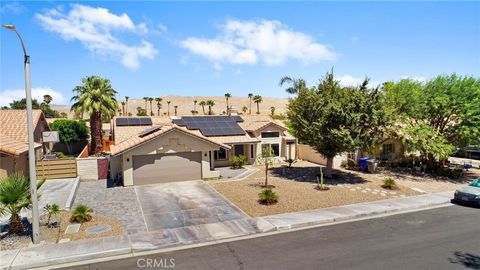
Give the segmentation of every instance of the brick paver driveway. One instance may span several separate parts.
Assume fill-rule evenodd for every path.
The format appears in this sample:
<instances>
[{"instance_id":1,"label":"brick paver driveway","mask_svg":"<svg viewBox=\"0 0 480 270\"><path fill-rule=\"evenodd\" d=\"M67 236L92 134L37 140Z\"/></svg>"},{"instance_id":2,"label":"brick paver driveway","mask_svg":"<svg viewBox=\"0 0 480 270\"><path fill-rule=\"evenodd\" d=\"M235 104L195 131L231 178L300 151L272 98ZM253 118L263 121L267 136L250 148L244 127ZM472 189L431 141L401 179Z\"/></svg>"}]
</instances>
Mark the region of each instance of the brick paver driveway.
<instances>
[{"instance_id":1,"label":"brick paver driveway","mask_svg":"<svg viewBox=\"0 0 480 270\"><path fill-rule=\"evenodd\" d=\"M130 234L176 228L238 220L249 220L250 218L203 181L192 181L130 187L120 187L108 188L104 180L81 182L73 205L85 204L93 208L95 214L111 217L121 221L126 232Z\"/></svg>"},{"instance_id":2,"label":"brick paver driveway","mask_svg":"<svg viewBox=\"0 0 480 270\"><path fill-rule=\"evenodd\" d=\"M141 207L148 231L177 228L204 224L217 223L227 221L250 218L246 215L212 188L202 181L188 181L186 182L180 182L152 185L136 186L135 190Z\"/></svg>"}]
</instances>

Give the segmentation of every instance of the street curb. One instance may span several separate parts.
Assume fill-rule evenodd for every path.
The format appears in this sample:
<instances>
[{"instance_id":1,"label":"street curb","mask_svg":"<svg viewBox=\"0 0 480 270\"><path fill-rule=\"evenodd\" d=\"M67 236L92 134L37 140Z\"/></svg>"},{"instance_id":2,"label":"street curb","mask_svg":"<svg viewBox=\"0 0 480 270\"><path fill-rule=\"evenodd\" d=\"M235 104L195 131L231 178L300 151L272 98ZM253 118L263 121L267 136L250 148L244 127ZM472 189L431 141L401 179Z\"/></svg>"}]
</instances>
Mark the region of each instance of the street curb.
<instances>
[{"instance_id":1,"label":"street curb","mask_svg":"<svg viewBox=\"0 0 480 270\"><path fill-rule=\"evenodd\" d=\"M73 204L76 194L77 193L80 181L80 177L78 175L77 178L76 178L73 186L71 190L68 198L66 202L65 207L68 210L70 210Z\"/></svg>"},{"instance_id":2,"label":"street curb","mask_svg":"<svg viewBox=\"0 0 480 270\"><path fill-rule=\"evenodd\" d=\"M2 269L48 269L79 265L83 265L89 263L107 261L114 259L118 259L181 250L218 244L222 243L242 240L307 229L323 226L329 226L343 223L356 221L425 210L451 205L449 195L445 193L406 197L415 204L409 206L398 203L396 205L391 202L395 199L376 201L377 204L383 205L368 213L362 212L355 213L352 209L353 214L341 216L332 212L331 215L318 220L312 219L304 222L293 224L276 225L267 220L273 216L260 217L253 220L255 225L258 229L258 233L228 238L214 239L208 241L189 244L183 244L158 248L135 250L131 243L124 248L100 251L90 253L67 256L60 258L48 258L41 262L31 264L19 265L15 265L15 261L20 258L19 254L23 252L28 252L28 248L23 248L16 252L15 256L11 261L8 267ZM361 203L336 207L339 208L345 208L360 209L369 203ZM424 201L423 204L421 198L427 196L433 196L437 201L429 203ZM323 210L328 213L329 208L317 210L318 211ZM295 212L301 214L309 211Z\"/></svg>"}]
</instances>

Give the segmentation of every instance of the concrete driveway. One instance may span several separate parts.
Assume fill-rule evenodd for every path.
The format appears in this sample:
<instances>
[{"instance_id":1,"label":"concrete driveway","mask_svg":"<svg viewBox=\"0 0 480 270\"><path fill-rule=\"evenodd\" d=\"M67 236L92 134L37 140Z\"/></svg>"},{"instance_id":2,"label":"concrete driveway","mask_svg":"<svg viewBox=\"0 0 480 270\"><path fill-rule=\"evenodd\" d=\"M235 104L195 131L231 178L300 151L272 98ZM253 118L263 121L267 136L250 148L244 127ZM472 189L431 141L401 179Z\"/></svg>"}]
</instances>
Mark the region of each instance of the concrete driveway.
<instances>
[{"instance_id":1,"label":"concrete driveway","mask_svg":"<svg viewBox=\"0 0 480 270\"><path fill-rule=\"evenodd\" d=\"M230 202L209 186L202 181L187 181L152 185L136 186L135 190L148 231L153 231L186 227L190 226L214 223L218 223L235 220L246 220L250 218Z\"/></svg>"}]
</instances>

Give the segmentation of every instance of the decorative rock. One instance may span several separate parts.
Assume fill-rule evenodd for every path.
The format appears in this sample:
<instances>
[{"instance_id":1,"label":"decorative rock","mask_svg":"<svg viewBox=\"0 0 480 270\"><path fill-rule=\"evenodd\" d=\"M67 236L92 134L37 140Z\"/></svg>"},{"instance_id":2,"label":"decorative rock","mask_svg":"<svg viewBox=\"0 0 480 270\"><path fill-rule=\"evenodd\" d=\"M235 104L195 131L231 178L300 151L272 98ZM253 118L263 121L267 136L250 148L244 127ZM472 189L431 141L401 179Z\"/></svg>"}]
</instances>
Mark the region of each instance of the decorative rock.
<instances>
[{"instance_id":1,"label":"decorative rock","mask_svg":"<svg viewBox=\"0 0 480 270\"><path fill-rule=\"evenodd\" d=\"M360 191L363 193L367 193L367 191L365 190Z\"/></svg>"},{"instance_id":2,"label":"decorative rock","mask_svg":"<svg viewBox=\"0 0 480 270\"><path fill-rule=\"evenodd\" d=\"M365 188L365 190L370 191L372 190L369 188Z\"/></svg>"},{"instance_id":3,"label":"decorative rock","mask_svg":"<svg viewBox=\"0 0 480 270\"><path fill-rule=\"evenodd\" d=\"M63 243L68 242L71 240L68 238L64 238L62 239L61 239L57 242L59 243Z\"/></svg>"},{"instance_id":4,"label":"decorative rock","mask_svg":"<svg viewBox=\"0 0 480 270\"><path fill-rule=\"evenodd\" d=\"M384 193L380 193L381 196L386 196L386 194Z\"/></svg>"},{"instance_id":5,"label":"decorative rock","mask_svg":"<svg viewBox=\"0 0 480 270\"><path fill-rule=\"evenodd\" d=\"M86 232L91 233L101 233L109 231L112 229L111 225L105 224L99 224L101 225L92 226L87 228L86 231Z\"/></svg>"},{"instance_id":6,"label":"decorative rock","mask_svg":"<svg viewBox=\"0 0 480 270\"><path fill-rule=\"evenodd\" d=\"M65 232L65 234L71 234L79 232L81 224L69 224L66 229Z\"/></svg>"},{"instance_id":7,"label":"decorative rock","mask_svg":"<svg viewBox=\"0 0 480 270\"><path fill-rule=\"evenodd\" d=\"M392 191L388 193L391 193L389 194L395 195L397 193Z\"/></svg>"}]
</instances>

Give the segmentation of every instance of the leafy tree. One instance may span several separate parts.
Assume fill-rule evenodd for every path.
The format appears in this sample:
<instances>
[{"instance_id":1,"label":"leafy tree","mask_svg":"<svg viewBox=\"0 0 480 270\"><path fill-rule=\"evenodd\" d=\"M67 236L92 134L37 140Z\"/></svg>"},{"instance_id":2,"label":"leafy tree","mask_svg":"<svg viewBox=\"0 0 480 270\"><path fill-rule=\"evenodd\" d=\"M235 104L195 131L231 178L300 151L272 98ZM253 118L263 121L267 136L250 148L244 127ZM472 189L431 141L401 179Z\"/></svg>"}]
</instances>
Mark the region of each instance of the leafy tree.
<instances>
[{"instance_id":1,"label":"leafy tree","mask_svg":"<svg viewBox=\"0 0 480 270\"><path fill-rule=\"evenodd\" d=\"M71 110L77 112L86 112L90 117L90 130L91 132L90 137L91 139L90 152L95 155L99 155L102 151L103 147L102 140L102 117L107 117L109 118L114 116L118 109L118 104L115 98L116 92L111 85L109 80L96 76L90 76L82 79L82 85L77 86L73 89L74 95L71 100L76 102L72 105Z\"/></svg>"},{"instance_id":2,"label":"leafy tree","mask_svg":"<svg viewBox=\"0 0 480 270\"><path fill-rule=\"evenodd\" d=\"M342 88L334 77L333 72L329 72L321 79L317 87L304 89L298 93L298 96L289 100L288 111L289 124L302 142L311 145L314 149L327 158L325 175L330 179L333 163L333 158L338 154L345 152L359 150L368 150L383 134L384 129L388 124L388 118L385 112L385 104L382 93L377 89L367 89L368 79L364 81L360 87Z\"/></svg>"},{"instance_id":3,"label":"leafy tree","mask_svg":"<svg viewBox=\"0 0 480 270\"><path fill-rule=\"evenodd\" d=\"M208 100L207 99L206 104L208 107L208 113L209 115L213 115L212 107L216 104L215 103L213 100Z\"/></svg>"},{"instance_id":4,"label":"leafy tree","mask_svg":"<svg viewBox=\"0 0 480 270\"><path fill-rule=\"evenodd\" d=\"M254 93L250 93L248 94L249 102L249 113L251 116L251 111L252 99L254 95L252 94Z\"/></svg>"},{"instance_id":5,"label":"leafy tree","mask_svg":"<svg viewBox=\"0 0 480 270\"><path fill-rule=\"evenodd\" d=\"M231 98L231 94L230 93L226 93L225 95L226 103L226 111L228 114L229 110L229 99Z\"/></svg>"},{"instance_id":6,"label":"leafy tree","mask_svg":"<svg viewBox=\"0 0 480 270\"><path fill-rule=\"evenodd\" d=\"M257 163L265 166L265 182L264 187L266 188L273 187L268 185L268 173L269 167L273 165L274 162L276 157L274 152L272 148L267 145L263 145L265 146L262 146L261 154L257 157Z\"/></svg>"},{"instance_id":7,"label":"leafy tree","mask_svg":"<svg viewBox=\"0 0 480 270\"><path fill-rule=\"evenodd\" d=\"M9 104L11 109L24 110L26 109L26 98L22 98L21 100L13 100L12 103ZM37 100L38 99L32 99L32 108L35 109L40 109L40 105Z\"/></svg>"},{"instance_id":8,"label":"leafy tree","mask_svg":"<svg viewBox=\"0 0 480 270\"><path fill-rule=\"evenodd\" d=\"M73 143L83 141L88 139L88 129L84 120L76 120L60 119L54 121L50 124L50 128L54 131L59 131L59 136L60 142L66 144L69 152L71 153L70 145Z\"/></svg>"},{"instance_id":9,"label":"leafy tree","mask_svg":"<svg viewBox=\"0 0 480 270\"><path fill-rule=\"evenodd\" d=\"M245 115L248 110L248 107L247 106L244 106L242 107L242 111Z\"/></svg>"},{"instance_id":10,"label":"leafy tree","mask_svg":"<svg viewBox=\"0 0 480 270\"><path fill-rule=\"evenodd\" d=\"M137 114L135 115L140 116L147 116L147 112L144 108L140 107L137 107Z\"/></svg>"},{"instance_id":11,"label":"leafy tree","mask_svg":"<svg viewBox=\"0 0 480 270\"><path fill-rule=\"evenodd\" d=\"M205 115L206 114L205 111L205 106L207 105L205 101L200 101L199 104L202 108L203 114Z\"/></svg>"},{"instance_id":12,"label":"leafy tree","mask_svg":"<svg viewBox=\"0 0 480 270\"><path fill-rule=\"evenodd\" d=\"M253 97L253 101L256 103L257 107L257 112L255 113L260 114L259 108L259 104L263 101L263 99L260 95L256 95Z\"/></svg>"},{"instance_id":13,"label":"leafy tree","mask_svg":"<svg viewBox=\"0 0 480 270\"><path fill-rule=\"evenodd\" d=\"M28 177L19 172L7 176L0 179L0 215L8 214L10 215L9 224L9 233L23 233L23 228L20 216L20 212L24 209L28 209L31 208L31 203L30 182ZM37 191L42 186L45 180L37 181Z\"/></svg>"},{"instance_id":14,"label":"leafy tree","mask_svg":"<svg viewBox=\"0 0 480 270\"><path fill-rule=\"evenodd\" d=\"M399 136L411 151L419 151L427 161L430 168L434 160L447 158L455 149L463 147L480 137L480 79L469 76L462 77L455 74L438 76L424 83L407 79L395 83L389 82L384 84L384 89L391 114L400 128Z\"/></svg>"}]
</instances>

